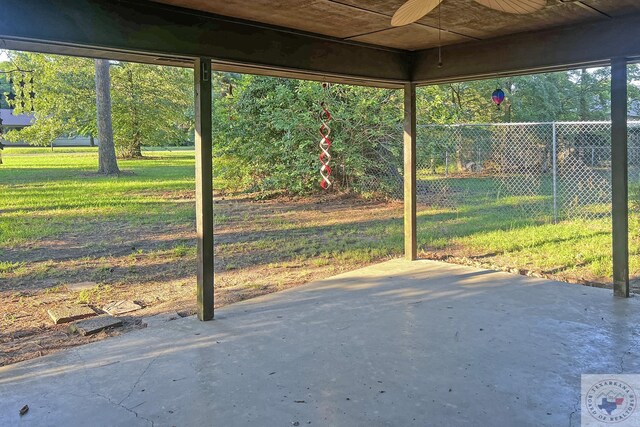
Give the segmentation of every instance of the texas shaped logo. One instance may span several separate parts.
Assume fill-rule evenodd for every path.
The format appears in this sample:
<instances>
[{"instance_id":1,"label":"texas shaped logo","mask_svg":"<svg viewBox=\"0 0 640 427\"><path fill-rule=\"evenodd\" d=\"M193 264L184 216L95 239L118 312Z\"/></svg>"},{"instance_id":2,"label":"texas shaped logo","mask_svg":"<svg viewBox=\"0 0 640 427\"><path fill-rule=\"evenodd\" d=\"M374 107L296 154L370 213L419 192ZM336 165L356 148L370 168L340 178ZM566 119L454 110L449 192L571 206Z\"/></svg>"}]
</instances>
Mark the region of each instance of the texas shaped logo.
<instances>
[{"instance_id":1,"label":"texas shaped logo","mask_svg":"<svg viewBox=\"0 0 640 427\"><path fill-rule=\"evenodd\" d=\"M618 406L622 405L624 401L624 398L620 397L616 397L613 401L609 401L609 399L607 398L602 398L602 403L597 407L600 409L606 411L608 415L610 415L616 410Z\"/></svg>"}]
</instances>

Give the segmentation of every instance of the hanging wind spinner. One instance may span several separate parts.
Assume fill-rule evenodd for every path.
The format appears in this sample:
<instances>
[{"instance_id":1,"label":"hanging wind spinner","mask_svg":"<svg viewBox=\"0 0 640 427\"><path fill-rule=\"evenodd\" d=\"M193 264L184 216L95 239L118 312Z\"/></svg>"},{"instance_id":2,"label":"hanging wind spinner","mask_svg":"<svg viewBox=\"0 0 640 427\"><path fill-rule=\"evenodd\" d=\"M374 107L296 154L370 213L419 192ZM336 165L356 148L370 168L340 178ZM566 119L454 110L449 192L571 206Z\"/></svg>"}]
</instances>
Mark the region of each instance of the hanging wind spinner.
<instances>
[{"instance_id":1,"label":"hanging wind spinner","mask_svg":"<svg viewBox=\"0 0 640 427\"><path fill-rule=\"evenodd\" d=\"M328 124L332 119L325 102L320 103L322 110L320 114L321 124L319 131L321 138L319 145L321 150L319 158L321 163L320 171L321 177L320 185L322 189L327 190L332 184L330 178L332 170L329 164L331 157L330 150L332 142L329 137L331 133L331 129ZM323 88L326 92L328 88L328 83L323 83Z\"/></svg>"}]
</instances>

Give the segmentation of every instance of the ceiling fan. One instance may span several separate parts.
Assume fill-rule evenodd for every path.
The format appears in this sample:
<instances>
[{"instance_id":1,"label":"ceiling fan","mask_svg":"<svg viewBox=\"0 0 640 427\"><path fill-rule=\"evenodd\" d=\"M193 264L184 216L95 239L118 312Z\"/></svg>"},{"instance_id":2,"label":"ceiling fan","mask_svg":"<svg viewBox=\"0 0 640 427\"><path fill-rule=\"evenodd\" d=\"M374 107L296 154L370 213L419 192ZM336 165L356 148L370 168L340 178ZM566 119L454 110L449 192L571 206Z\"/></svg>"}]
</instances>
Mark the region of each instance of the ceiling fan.
<instances>
[{"instance_id":1,"label":"ceiling fan","mask_svg":"<svg viewBox=\"0 0 640 427\"><path fill-rule=\"evenodd\" d=\"M444 0L408 0L394 14L391 21L391 26L403 26L414 22L426 15L438 6ZM513 14L527 14L535 12L544 8L547 2L546 0L474 0L477 2L489 8L500 11Z\"/></svg>"}]
</instances>

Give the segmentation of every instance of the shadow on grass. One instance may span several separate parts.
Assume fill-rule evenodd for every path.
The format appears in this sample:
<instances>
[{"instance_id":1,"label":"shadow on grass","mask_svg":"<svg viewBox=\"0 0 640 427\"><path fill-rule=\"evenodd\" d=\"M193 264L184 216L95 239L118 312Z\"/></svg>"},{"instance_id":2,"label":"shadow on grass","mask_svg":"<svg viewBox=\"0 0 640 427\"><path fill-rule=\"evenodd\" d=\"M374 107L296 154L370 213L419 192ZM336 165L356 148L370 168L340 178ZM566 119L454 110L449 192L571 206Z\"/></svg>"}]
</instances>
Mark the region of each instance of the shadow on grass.
<instances>
[{"instance_id":1,"label":"shadow on grass","mask_svg":"<svg viewBox=\"0 0 640 427\"><path fill-rule=\"evenodd\" d=\"M238 223L281 213L325 210L339 216L343 212L353 220L333 225L300 225L296 219L278 218L278 223L269 228L269 224L260 224L261 230L227 230L223 224L216 236L215 269L217 273L248 268L268 268L289 263L297 263L293 267L313 266L314 262L331 262L370 263L386 257L401 254L403 243L403 222L400 213L390 218L361 221L354 215L358 208L369 209L372 203L335 199L330 202L310 198L291 203L255 202L249 219L241 219L236 216L245 214L246 201L235 201L216 205L216 215L232 215L231 223ZM195 240L191 237L171 236L171 230L163 230L161 223L152 229L134 224L119 224L118 232L109 234L108 227L95 222L93 228L65 242L64 235L58 242L41 242L35 247L23 247L4 251L2 257L8 261L61 262L84 258L108 258L100 262L106 266L112 261L114 270L112 276L124 280L135 277L137 283L148 283L163 278L169 280L186 278L195 273L195 258L192 251L186 257L175 257L154 263L147 260L139 265L136 261L137 254L161 250L170 250L178 246L195 247ZM457 211L422 211L418 217L418 235L421 249L448 250L454 241L497 231L511 231L550 224L545 218L527 218L522 216L522 206L497 201L466 207ZM486 257L501 254L508 250L520 250L558 243L568 242L606 234L604 231L593 231L574 236L552 236L528 243L513 241L505 242L508 248L479 255ZM51 275L59 277L64 274L71 278L95 277L97 266L89 264L69 266ZM180 233L192 233L191 226L175 226ZM109 274L99 280L110 283ZM28 275L20 279L21 284ZM4 289L11 289L10 283Z\"/></svg>"},{"instance_id":2,"label":"shadow on grass","mask_svg":"<svg viewBox=\"0 0 640 427\"><path fill-rule=\"evenodd\" d=\"M280 230L274 229L268 230L231 232L216 236L217 271L269 265L275 263L312 260L317 258L340 259L368 262L385 255L399 255L402 249L402 217L396 217L382 220L356 221L334 225L293 227ZM103 234L100 230L94 235L76 236L67 248L64 244L56 246L44 242L36 248L22 248L2 251L4 259L15 262L28 260L32 262L54 261L59 262L88 257L134 257L138 251L167 250L180 245L194 245L195 240L182 238L162 240L162 230L154 229L151 236L145 236L144 226L134 235L135 228L128 229L120 227L119 232L96 244L94 239ZM500 217L481 215L487 211L481 206L465 213L462 217L455 213L420 214L420 234L433 233L434 237L442 236L459 238L490 231L512 229L514 223L506 224ZM70 276L92 275L93 266L83 271L68 271ZM436 224L446 224L447 230L437 230ZM521 226L530 226L532 222L524 221ZM564 239L539 242L543 244ZM435 225L424 227L425 222ZM134 261L130 266L137 268ZM449 221L457 221L449 226Z\"/></svg>"}]
</instances>

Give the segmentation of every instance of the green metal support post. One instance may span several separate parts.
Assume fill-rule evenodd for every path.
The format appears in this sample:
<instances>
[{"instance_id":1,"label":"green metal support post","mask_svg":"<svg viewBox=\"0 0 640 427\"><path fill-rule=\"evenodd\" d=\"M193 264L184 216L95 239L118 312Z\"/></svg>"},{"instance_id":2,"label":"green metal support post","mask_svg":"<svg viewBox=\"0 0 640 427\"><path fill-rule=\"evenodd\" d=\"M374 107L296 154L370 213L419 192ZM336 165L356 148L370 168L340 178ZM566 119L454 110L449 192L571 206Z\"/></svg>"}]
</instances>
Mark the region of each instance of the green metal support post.
<instances>
[{"instance_id":1,"label":"green metal support post","mask_svg":"<svg viewBox=\"0 0 640 427\"><path fill-rule=\"evenodd\" d=\"M629 260L628 237L628 180L627 123L627 60L623 58L614 58L611 63L611 115L612 125L611 129L612 171L612 238L614 295L618 297L629 297Z\"/></svg>"},{"instance_id":2,"label":"green metal support post","mask_svg":"<svg viewBox=\"0 0 640 427\"><path fill-rule=\"evenodd\" d=\"M212 320L214 316L214 255L213 200L212 143L212 93L211 70L211 58L203 57L196 60L194 65L195 87L195 113L196 203L197 253L197 284L198 318L202 321Z\"/></svg>"}]
</instances>

